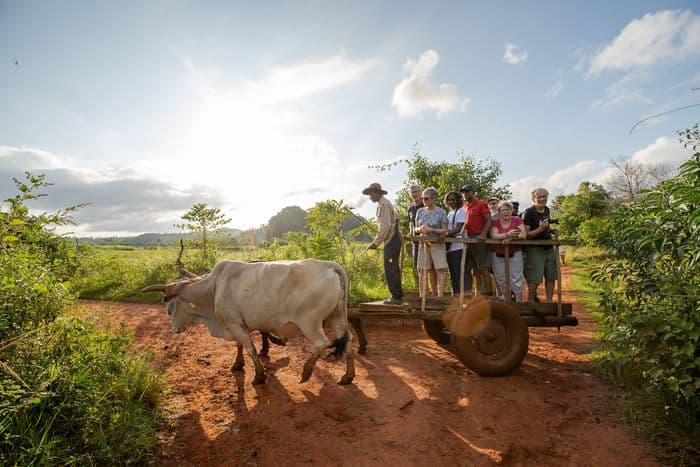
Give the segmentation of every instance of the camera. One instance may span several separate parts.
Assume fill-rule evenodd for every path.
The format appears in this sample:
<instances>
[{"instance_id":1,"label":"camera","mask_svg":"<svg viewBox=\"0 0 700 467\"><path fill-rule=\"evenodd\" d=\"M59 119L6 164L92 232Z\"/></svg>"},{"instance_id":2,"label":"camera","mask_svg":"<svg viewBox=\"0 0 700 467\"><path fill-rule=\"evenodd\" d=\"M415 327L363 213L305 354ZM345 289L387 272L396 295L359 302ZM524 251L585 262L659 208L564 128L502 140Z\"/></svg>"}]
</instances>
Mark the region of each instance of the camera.
<instances>
[{"instance_id":1,"label":"camera","mask_svg":"<svg viewBox=\"0 0 700 467\"><path fill-rule=\"evenodd\" d=\"M554 218L550 218L548 222L551 224L559 224L559 220Z\"/></svg>"}]
</instances>

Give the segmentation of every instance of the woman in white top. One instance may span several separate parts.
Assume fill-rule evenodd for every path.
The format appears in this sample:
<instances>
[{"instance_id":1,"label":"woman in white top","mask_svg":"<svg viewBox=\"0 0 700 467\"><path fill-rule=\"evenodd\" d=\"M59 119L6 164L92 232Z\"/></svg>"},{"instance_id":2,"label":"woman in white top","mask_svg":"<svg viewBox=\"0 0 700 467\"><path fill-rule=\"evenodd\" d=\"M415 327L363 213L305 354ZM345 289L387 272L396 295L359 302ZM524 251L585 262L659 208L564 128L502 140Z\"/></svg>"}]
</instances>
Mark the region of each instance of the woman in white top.
<instances>
[{"instance_id":1,"label":"woman in white top","mask_svg":"<svg viewBox=\"0 0 700 467\"><path fill-rule=\"evenodd\" d=\"M424 190L422 199L425 207L418 209L416 216L416 232L427 238L419 243L418 265L420 272L421 296L426 293L426 278L429 270L435 270L437 283L433 289L438 297L442 297L445 284L445 271L447 267L445 243L443 235L447 232L447 216L445 210L437 206L437 190L431 187Z\"/></svg>"},{"instance_id":2,"label":"woman in white top","mask_svg":"<svg viewBox=\"0 0 700 467\"><path fill-rule=\"evenodd\" d=\"M471 274L465 270L464 281L460 287L461 256L465 244L453 242L455 243L447 243L447 253L446 253L451 285L453 296L457 296L463 289L466 295L471 292ZM466 211L462 208L463 204L462 196L456 192L449 192L444 199L444 204L449 208L449 212L447 216L448 222L448 230L446 234L447 237L462 238L462 234L466 220Z\"/></svg>"}]
</instances>

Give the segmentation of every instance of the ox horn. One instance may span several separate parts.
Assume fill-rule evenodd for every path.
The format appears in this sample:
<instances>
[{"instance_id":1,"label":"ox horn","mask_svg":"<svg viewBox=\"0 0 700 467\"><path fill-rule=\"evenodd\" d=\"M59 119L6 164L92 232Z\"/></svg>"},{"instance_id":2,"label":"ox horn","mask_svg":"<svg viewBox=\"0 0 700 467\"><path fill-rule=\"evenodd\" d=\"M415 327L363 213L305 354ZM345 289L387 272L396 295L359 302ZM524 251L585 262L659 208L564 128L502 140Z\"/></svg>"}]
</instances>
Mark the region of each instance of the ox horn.
<instances>
[{"instance_id":1,"label":"ox horn","mask_svg":"<svg viewBox=\"0 0 700 467\"><path fill-rule=\"evenodd\" d=\"M139 291L143 293L148 292L161 292L165 292L166 285L156 284L144 288Z\"/></svg>"},{"instance_id":2,"label":"ox horn","mask_svg":"<svg viewBox=\"0 0 700 467\"><path fill-rule=\"evenodd\" d=\"M181 268L180 271L181 274L189 278L199 278L199 276L183 268Z\"/></svg>"}]
</instances>

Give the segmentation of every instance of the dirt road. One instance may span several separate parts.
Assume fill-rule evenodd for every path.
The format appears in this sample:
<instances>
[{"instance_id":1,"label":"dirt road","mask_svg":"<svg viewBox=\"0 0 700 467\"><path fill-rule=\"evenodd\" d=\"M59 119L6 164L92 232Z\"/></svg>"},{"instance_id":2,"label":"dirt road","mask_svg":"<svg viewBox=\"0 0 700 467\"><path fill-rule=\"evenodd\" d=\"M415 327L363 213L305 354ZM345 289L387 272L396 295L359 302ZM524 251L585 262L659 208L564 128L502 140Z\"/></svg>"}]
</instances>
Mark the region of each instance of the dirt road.
<instances>
[{"instance_id":1,"label":"dirt road","mask_svg":"<svg viewBox=\"0 0 700 467\"><path fill-rule=\"evenodd\" d=\"M419 323L393 320L365 324L369 345L367 355L358 355L355 385L337 386L345 364L319 361L310 382L299 384L301 368L310 348L304 338L292 339L285 349L273 346L267 363L268 379L266 385L252 386L252 364L246 356L246 372L233 375L229 370L235 350L231 343L211 337L201 324L181 335L173 335L163 305L82 302L91 312L103 312L135 329L137 347L153 349L175 391L166 402L172 409L173 428L161 433L159 465L455 465L525 465L640 466L655 465L649 448L633 438L632 430L621 423L612 408L613 390L593 375L588 355L594 345L593 326L587 313L576 303L573 295L567 293L564 300L574 302L574 313L582 323L577 328L551 329L530 329L530 351L520 368L508 377L482 378L467 370L455 356L426 337Z\"/></svg>"}]
</instances>

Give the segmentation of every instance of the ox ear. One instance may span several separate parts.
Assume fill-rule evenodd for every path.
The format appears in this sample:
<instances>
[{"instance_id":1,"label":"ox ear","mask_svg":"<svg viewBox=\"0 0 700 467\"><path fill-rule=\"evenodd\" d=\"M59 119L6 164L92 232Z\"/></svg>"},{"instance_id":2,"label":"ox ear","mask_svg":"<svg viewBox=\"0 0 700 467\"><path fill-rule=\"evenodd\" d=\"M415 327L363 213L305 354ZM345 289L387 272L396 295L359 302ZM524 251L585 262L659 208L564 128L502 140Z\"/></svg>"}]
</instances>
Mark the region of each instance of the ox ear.
<instances>
[{"instance_id":1,"label":"ox ear","mask_svg":"<svg viewBox=\"0 0 700 467\"><path fill-rule=\"evenodd\" d=\"M144 288L139 291L143 293L148 292L165 292L165 287L167 286L160 284L155 284Z\"/></svg>"}]
</instances>

